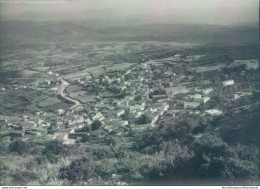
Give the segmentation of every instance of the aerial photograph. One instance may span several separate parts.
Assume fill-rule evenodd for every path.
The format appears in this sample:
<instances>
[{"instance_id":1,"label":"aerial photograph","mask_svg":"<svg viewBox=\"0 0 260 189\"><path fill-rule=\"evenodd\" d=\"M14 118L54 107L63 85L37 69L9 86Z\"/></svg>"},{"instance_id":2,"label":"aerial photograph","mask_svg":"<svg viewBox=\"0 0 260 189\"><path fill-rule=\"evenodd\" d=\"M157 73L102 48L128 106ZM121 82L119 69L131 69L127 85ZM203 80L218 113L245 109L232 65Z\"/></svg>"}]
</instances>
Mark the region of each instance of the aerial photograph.
<instances>
[{"instance_id":1,"label":"aerial photograph","mask_svg":"<svg viewBox=\"0 0 260 189\"><path fill-rule=\"evenodd\" d=\"M259 24L259 0L0 0L0 186L223 186L260 186L260 78L259 59L260 55Z\"/></svg>"}]
</instances>

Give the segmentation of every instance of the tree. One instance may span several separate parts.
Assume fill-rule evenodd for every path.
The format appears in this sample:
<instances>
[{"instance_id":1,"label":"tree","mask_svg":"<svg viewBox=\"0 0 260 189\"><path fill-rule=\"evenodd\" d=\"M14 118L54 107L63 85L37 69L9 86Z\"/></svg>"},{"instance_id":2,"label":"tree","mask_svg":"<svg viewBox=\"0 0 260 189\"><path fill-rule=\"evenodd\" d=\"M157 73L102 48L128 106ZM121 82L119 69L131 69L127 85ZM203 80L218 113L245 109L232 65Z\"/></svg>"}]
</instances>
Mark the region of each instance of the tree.
<instances>
[{"instance_id":1,"label":"tree","mask_svg":"<svg viewBox=\"0 0 260 189\"><path fill-rule=\"evenodd\" d=\"M46 145L46 147L44 151L43 150L43 154L47 154L51 153L52 154L59 155L63 152L63 148L61 143L57 141L50 141L52 142L48 142Z\"/></svg>"},{"instance_id":2,"label":"tree","mask_svg":"<svg viewBox=\"0 0 260 189\"><path fill-rule=\"evenodd\" d=\"M91 125L93 131L98 130L101 126L102 125L101 121L97 120L94 120L92 124Z\"/></svg>"},{"instance_id":3,"label":"tree","mask_svg":"<svg viewBox=\"0 0 260 189\"><path fill-rule=\"evenodd\" d=\"M146 124L150 123L150 119L148 118L149 117L144 114L143 114L136 120L136 124L142 125L140 124Z\"/></svg>"},{"instance_id":4,"label":"tree","mask_svg":"<svg viewBox=\"0 0 260 189\"><path fill-rule=\"evenodd\" d=\"M84 181L88 181L86 180L89 179L91 174L91 165L90 161L86 158L84 158L77 160L73 161L70 165L66 167L62 167L59 171L59 177L62 179L66 179L72 183L73 184L79 184Z\"/></svg>"},{"instance_id":5,"label":"tree","mask_svg":"<svg viewBox=\"0 0 260 189\"><path fill-rule=\"evenodd\" d=\"M11 145L10 143L9 149L11 152L15 152L21 155L24 154L29 153L30 151L30 145L27 143L23 141L17 141L13 142Z\"/></svg>"},{"instance_id":6,"label":"tree","mask_svg":"<svg viewBox=\"0 0 260 189\"><path fill-rule=\"evenodd\" d=\"M81 132L89 132L90 130L88 126L84 126L81 130Z\"/></svg>"}]
</instances>

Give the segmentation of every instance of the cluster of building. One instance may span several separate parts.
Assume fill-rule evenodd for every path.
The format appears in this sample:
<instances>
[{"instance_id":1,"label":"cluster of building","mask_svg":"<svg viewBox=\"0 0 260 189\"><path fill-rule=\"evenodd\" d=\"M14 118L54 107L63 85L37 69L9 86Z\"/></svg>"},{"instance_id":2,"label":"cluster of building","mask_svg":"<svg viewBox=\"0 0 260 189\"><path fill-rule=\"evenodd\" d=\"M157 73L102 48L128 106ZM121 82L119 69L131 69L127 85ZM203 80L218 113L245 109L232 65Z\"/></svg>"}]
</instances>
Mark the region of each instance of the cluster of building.
<instances>
[{"instance_id":1,"label":"cluster of building","mask_svg":"<svg viewBox=\"0 0 260 189\"><path fill-rule=\"evenodd\" d=\"M86 90L96 96L93 100L76 107L66 109L60 108L46 117L46 112L37 112L35 115L29 116L24 115L15 120L0 120L1 124L8 128L0 134L10 136L12 140L18 138L27 139L31 137L39 137L49 135L54 139L60 140L67 145L74 144L82 141L91 136L91 125L96 121L100 122L102 129L107 132L118 136L122 136L132 130L140 132L144 129L157 126L163 119L178 119L180 115L187 114L194 114L218 116L224 113L219 108L200 109L201 105L209 103L216 89L210 85L208 80L201 80L200 86L195 85L194 78L196 73L188 73L190 65L190 61L184 60L180 54L176 54L175 57L145 62L138 64L134 64L129 68L125 70L109 70L97 77L90 74L85 78L80 78L72 80L73 84L79 85ZM246 64L246 69L258 69L258 63L255 59L248 62L236 62L240 64ZM235 80L232 79L222 80L222 87L226 88L235 85ZM60 84L50 80L46 80L40 85L51 87L54 85ZM246 94L238 93L232 98L237 99ZM51 89L55 92L59 92L59 86ZM50 72L47 73L52 76L60 76Z\"/></svg>"},{"instance_id":2,"label":"cluster of building","mask_svg":"<svg viewBox=\"0 0 260 189\"><path fill-rule=\"evenodd\" d=\"M32 116L25 115L21 115L11 120L7 118L1 120L1 127L5 128L3 132L0 134L4 137L10 137L11 140L21 139L26 140L36 137L47 135L47 128L50 127L51 123L45 119L44 119L46 115L46 112L37 112L36 115L30 115Z\"/></svg>"}]
</instances>

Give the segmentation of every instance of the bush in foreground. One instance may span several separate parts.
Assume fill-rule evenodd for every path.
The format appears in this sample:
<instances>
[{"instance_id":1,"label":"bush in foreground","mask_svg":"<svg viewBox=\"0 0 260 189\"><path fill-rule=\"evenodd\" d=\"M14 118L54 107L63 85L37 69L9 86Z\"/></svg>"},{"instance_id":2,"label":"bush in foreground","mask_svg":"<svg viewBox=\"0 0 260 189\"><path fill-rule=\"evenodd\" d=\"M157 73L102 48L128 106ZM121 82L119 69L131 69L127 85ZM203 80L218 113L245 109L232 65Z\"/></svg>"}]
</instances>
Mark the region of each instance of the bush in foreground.
<instances>
[{"instance_id":1,"label":"bush in foreground","mask_svg":"<svg viewBox=\"0 0 260 189\"><path fill-rule=\"evenodd\" d=\"M12 143L11 143L9 147L9 150L12 152L18 153L20 155L26 154L30 152L30 145L27 143L23 141L16 141Z\"/></svg>"},{"instance_id":2,"label":"bush in foreground","mask_svg":"<svg viewBox=\"0 0 260 189\"><path fill-rule=\"evenodd\" d=\"M76 160L72 162L69 166L61 168L59 171L59 178L63 179L67 179L71 184L80 184L83 182L87 182L87 180L91 177L92 173L92 166L90 162L87 158L81 158L83 159Z\"/></svg>"}]
</instances>

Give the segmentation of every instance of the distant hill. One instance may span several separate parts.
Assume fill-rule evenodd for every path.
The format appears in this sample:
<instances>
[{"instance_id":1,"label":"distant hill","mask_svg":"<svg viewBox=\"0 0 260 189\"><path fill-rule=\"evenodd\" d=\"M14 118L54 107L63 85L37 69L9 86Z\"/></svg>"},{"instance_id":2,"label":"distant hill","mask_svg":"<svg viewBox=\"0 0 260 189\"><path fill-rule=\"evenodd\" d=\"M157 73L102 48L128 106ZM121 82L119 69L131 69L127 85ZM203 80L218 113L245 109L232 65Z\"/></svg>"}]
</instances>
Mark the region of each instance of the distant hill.
<instances>
[{"instance_id":1,"label":"distant hill","mask_svg":"<svg viewBox=\"0 0 260 189\"><path fill-rule=\"evenodd\" d=\"M95 37L95 33L90 27L86 27L82 25L78 25L70 22L45 22L23 21L5 21L0 23L0 28L1 42L7 44L19 43L34 42L41 42L64 41L79 41L83 39L89 39Z\"/></svg>"},{"instance_id":2,"label":"distant hill","mask_svg":"<svg viewBox=\"0 0 260 189\"><path fill-rule=\"evenodd\" d=\"M110 22L106 23L104 21L96 20L87 20L85 21L72 22L70 21L48 21L43 22L25 21L4 21L0 22L0 28L1 42L5 44L9 43L10 44L20 42L32 41L39 42L46 41L44 42L61 41L88 41L92 40L113 41L159 41L187 43L205 44L217 46L225 45L230 46L247 43L258 43L258 27L253 25L249 26L241 26L231 27L216 25L211 25L173 24L175 25L167 24L133 24L130 20L130 24L121 22L119 23Z\"/></svg>"},{"instance_id":3,"label":"distant hill","mask_svg":"<svg viewBox=\"0 0 260 189\"><path fill-rule=\"evenodd\" d=\"M254 26L244 26L230 27L214 25L197 25L177 24L173 25L165 24L149 24L145 25L125 26L109 27L98 30L98 33L104 35L103 39L105 40L109 34L109 39L120 40L127 40L150 41L170 41L181 42L211 44L217 45L222 43L226 43L226 45L235 45L243 43L252 42L257 42L258 38L258 28Z\"/></svg>"}]
</instances>

